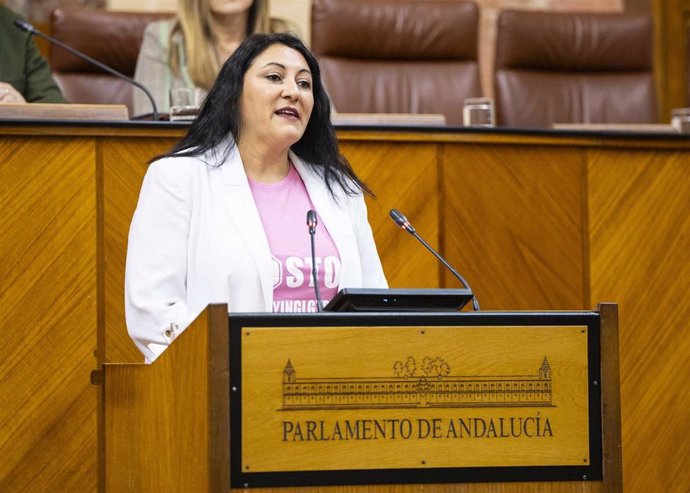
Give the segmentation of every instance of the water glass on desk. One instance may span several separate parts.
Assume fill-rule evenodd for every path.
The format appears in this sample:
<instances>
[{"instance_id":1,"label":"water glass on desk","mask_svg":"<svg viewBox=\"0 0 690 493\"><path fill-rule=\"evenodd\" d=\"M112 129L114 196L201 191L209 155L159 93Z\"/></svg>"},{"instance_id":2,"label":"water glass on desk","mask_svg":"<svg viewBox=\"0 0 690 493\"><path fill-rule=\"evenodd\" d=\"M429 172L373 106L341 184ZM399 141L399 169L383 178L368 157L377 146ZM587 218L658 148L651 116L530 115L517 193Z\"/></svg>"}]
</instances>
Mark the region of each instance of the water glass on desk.
<instances>
[{"instance_id":1,"label":"water glass on desk","mask_svg":"<svg viewBox=\"0 0 690 493\"><path fill-rule=\"evenodd\" d=\"M463 122L464 126L475 127L494 127L494 120L493 99L486 97L479 97L477 98L468 98L464 100L463 111Z\"/></svg>"},{"instance_id":2,"label":"water glass on desk","mask_svg":"<svg viewBox=\"0 0 690 493\"><path fill-rule=\"evenodd\" d=\"M673 108L672 111L671 125L677 132L686 134L690 132L690 108Z\"/></svg>"},{"instance_id":3,"label":"water glass on desk","mask_svg":"<svg viewBox=\"0 0 690 493\"><path fill-rule=\"evenodd\" d=\"M200 108L202 93L200 89L193 87L180 87L170 89L170 121L191 121L196 117Z\"/></svg>"}]
</instances>

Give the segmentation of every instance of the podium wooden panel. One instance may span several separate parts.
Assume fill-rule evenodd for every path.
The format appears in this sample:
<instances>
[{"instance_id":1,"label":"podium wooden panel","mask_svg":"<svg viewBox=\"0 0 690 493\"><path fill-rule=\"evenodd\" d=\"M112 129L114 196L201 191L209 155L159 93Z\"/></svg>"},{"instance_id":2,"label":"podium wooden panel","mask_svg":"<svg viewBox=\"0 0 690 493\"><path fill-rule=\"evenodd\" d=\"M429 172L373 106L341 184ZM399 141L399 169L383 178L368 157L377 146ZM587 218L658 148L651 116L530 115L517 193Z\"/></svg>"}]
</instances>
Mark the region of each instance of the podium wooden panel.
<instances>
[{"instance_id":1,"label":"podium wooden panel","mask_svg":"<svg viewBox=\"0 0 690 493\"><path fill-rule=\"evenodd\" d=\"M237 347L231 347L226 304L208 307L153 365L107 363L103 366L102 399L104 422L99 437L102 448L102 491L110 493L133 491L170 491L221 492L230 490L230 428L233 418L229 399L233 355L240 355ZM600 309L600 343L601 371L601 399L603 480L501 482L500 477L493 477L490 483L423 484L424 491L437 492L618 492L622 490L621 448L619 395L617 306L612 304L601 304ZM423 487L418 484L380 484L343 486L251 488L255 491L413 492ZM445 316L443 323L428 321L429 325L463 326L472 314ZM389 324L403 328L405 322L396 322L395 315L388 315ZM520 313L503 314L518 323ZM395 327L389 327L391 341L396 337Z\"/></svg>"}]
</instances>

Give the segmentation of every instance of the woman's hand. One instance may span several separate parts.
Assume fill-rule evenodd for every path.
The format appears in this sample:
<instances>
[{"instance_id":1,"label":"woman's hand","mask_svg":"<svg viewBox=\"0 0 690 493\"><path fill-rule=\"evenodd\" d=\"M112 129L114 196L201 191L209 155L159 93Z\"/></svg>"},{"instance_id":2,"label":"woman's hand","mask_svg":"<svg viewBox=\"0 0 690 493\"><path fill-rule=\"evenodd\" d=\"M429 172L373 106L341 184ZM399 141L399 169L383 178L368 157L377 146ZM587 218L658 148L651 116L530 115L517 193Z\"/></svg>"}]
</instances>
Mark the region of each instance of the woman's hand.
<instances>
[{"instance_id":1,"label":"woman's hand","mask_svg":"<svg viewBox=\"0 0 690 493\"><path fill-rule=\"evenodd\" d=\"M4 82L0 82L0 104L23 104L27 102L22 95L10 84Z\"/></svg>"}]
</instances>

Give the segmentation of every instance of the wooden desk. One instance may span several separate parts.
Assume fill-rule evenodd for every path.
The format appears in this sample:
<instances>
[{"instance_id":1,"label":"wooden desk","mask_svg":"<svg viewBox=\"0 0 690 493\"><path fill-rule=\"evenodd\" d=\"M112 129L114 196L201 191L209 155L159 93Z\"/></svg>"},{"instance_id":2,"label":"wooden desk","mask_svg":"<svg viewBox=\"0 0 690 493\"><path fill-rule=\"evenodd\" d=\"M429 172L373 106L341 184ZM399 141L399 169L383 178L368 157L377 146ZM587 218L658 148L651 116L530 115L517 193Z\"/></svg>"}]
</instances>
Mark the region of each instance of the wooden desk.
<instances>
[{"instance_id":1,"label":"wooden desk","mask_svg":"<svg viewBox=\"0 0 690 493\"><path fill-rule=\"evenodd\" d=\"M690 487L690 472L685 466L690 448L690 394L684 389L690 375L687 357L690 352L690 254L690 139L681 136L583 132L440 129L343 129L338 134L345 154L379 197L369 203L369 214L391 287L457 287L457 283L413 238L397 228L388 217L389 208L400 208L428 240L468 279L485 309L534 310L590 309L599 300L619 303L624 482L629 491L687 491ZM96 389L87 383L89 373L99 361L131 361L141 359L124 330L123 279L127 232L147 160L170 147L185 129L182 125L141 123L104 124L0 122L0 172L2 221L0 295L3 317L0 344L1 395L0 423L0 491L43 490L95 491L96 484Z\"/></svg>"}]
</instances>

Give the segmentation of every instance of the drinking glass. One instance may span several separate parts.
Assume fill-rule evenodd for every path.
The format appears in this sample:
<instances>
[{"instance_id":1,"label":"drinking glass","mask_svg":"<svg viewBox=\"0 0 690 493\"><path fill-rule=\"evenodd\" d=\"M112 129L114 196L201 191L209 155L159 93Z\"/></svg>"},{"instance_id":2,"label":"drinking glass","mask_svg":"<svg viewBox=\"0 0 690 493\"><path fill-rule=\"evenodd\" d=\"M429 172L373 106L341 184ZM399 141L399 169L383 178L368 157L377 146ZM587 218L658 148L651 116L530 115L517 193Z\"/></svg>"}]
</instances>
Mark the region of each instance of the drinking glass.
<instances>
[{"instance_id":1,"label":"drinking glass","mask_svg":"<svg viewBox=\"0 0 690 493\"><path fill-rule=\"evenodd\" d=\"M477 127L494 127L494 119L493 102L492 98L484 97L480 97L478 98L468 98L464 100L463 111L463 122L464 126Z\"/></svg>"},{"instance_id":2,"label":"drinking glass","mask_svg":"<svg viewBox=\"0 0 690 493\"><path fill-rule=\"evenodd\" d=\"M200 107L201 99L201 92L198 88L188 87L179 87L170 89L170 121L191 121L196 117Z\"/></svg>"},{"instance_id":3,"label":"drinking glass","mask_svg":"<svg viewBox=\"0 0 690 493\"><path fill-rule=\"evenodd\" d=\"M690 133L690 108L673 108L672 111L671 125L677 132L682 133Z\"/></svg>"}]
</instances>

